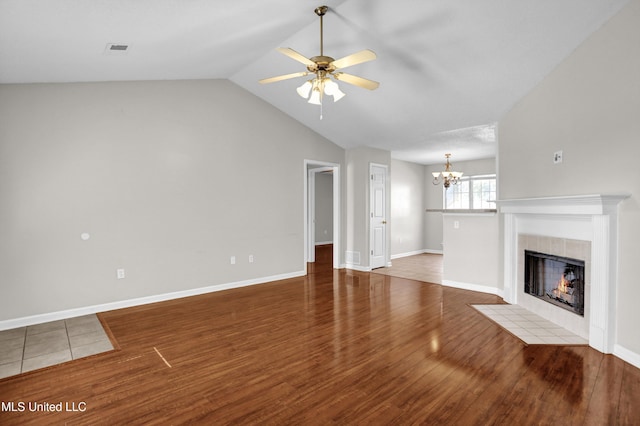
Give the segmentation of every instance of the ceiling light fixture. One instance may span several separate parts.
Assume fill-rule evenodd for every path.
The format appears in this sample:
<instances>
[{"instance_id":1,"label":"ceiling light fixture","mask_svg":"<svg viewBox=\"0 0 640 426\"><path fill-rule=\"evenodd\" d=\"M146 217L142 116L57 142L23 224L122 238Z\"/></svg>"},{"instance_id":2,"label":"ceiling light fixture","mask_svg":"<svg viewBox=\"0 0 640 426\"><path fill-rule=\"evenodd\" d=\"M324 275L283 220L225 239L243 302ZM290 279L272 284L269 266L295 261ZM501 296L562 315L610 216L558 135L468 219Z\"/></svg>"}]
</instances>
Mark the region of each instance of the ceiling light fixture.
<instances>
[{"instance_id":1,"label":"ceiling light fixture","mask_svg":"<svg viewBox=\"0 0 640 426\"><path fill-rule=\"evenodd\" d=\"M322 101L324 95L328 95L333 97L334 102L336 102L346 95L341 91L337 83L336 83L326 76L326 72L318 72L318 76L315 78L307 81L299 87L297 89L297 93L302 97L308 100L309 103L321 105Z\"/></svg>"},{"instance_id":2,"label":"ceiling light fixture","mask_svg":"<svg viewBox=\"0 0 640 426\"><path fill-rule=\"evenodd\" d=\"M437 185L444 182L444 188L449 188L451 184L458 184L463 174L462 172L456 172L451 170L451 165L449 159L452 155L449 153L445 154L446 159L445 170L441 172L432 172L433 177L434 175L433 185Z\"/></svg>"},{"instance_id":3,"label":"ceiling light fixture","mask_svg":"<svg viewBox=\"0 0 640 426\"><path fill-rule=\"evenodd\" d=\"M320 119L323 119L322 110L322 101L325 94L333 97L334 102L336 102L346 95L341 91L337 83L336 83L326 76L326 72L318 72L318 76L315 78L307 81L296 89L298 94L303 98L308 99L308 103L320 106Z\"/></svg>"},{"instance_id":4,"label":"ceiling light fixture","mask_svg":"<svg viewBox=\"0 0 640 426\"><path fill-rule=\"evenodd\" d=\"M376 54L370 50L364 50L336 60L328 56L324 56L323 43L323 17L329 9L327 6L319 6L314 11L320 18L320 55L308 58L289 48L279 48L278 51L307 66L307 71L283 75L259 80L263 84L314 74L314 78L305 82L296 89L298 94L312 104L320 105L321 109L320 117L322 120L322 102L324 95L332 96L335 103L346 95L341 91L337 83L332 79L372 90L378 89L379 83L371 80L337 71L339 69L355 65L376 59Z\"/></svg>"}]
</instances>

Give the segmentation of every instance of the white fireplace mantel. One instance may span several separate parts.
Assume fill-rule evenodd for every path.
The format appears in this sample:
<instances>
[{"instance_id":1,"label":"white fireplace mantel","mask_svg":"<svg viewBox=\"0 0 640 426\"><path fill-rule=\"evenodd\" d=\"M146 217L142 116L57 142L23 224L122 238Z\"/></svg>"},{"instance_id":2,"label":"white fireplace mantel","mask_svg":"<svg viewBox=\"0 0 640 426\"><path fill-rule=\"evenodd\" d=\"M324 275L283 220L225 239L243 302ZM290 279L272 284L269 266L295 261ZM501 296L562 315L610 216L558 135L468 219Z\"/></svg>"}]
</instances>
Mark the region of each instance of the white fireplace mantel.
<instances>
[{"instance_id":1,"label":"white fireplace mantel","mask_svg":"<svg viewBox=\"0 0 640 426\"><path fill-rule=\"evenodd\" d=\"M612 353L615 342L615 311L617 279L617 243L618 231L617 220L619 203L631 195L619 194L608 195L597 194L536 198L498 200L499 211L504 217L504 299L509 303L518 304L518 274L522 273L518 268L518 236L523 233L544 236L591 241L591 294L589 307L589 345L604 353Z\"/></svg>"},{"instance_id":2,"label":"white fireplace mantel","mask_svg":"<svg viewBox=\"0 0 640 426\"><path fill-rule=\"evenodd\" d=\"M526 214L547 214L594 215L611 214L616 212L619 203L630 196L630 194L621 194L609 195L595 194L593 195L582 195L536 198L516 199L502 200L498 201L501 213Z\"/></svg>"}]
</instances>

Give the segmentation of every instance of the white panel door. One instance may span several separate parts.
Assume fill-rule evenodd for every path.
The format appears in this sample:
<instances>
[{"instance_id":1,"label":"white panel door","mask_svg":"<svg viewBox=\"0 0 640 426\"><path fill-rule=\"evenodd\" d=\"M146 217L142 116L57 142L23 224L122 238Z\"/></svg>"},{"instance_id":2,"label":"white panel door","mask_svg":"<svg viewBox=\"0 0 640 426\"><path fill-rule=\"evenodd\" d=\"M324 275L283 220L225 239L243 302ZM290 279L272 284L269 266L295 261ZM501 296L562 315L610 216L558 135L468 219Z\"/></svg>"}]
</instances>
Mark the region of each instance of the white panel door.
<instances>
[{"instance_id":1,"label":"white panel door","mask_svg":"<svg viewBox=\"0 0 640 426\"><path fill-rule=\"evenodd\" d=\"M386 266L386 190L387 168L386 166L371 164L370 169L370 266L372 269Z\"/></svg>"}]
</instances>

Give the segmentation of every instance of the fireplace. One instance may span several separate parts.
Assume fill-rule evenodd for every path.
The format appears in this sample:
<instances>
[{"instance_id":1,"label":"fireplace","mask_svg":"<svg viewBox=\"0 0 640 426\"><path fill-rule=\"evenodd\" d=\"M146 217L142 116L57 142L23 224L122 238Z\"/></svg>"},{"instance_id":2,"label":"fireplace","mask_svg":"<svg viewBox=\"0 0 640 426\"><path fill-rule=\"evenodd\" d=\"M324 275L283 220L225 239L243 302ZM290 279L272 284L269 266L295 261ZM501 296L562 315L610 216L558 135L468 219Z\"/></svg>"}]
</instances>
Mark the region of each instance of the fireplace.
<instances>
[{"instance_id":1,"label":"fireplace","mask_svg":"<svg viewBox=\"0 0 640 426\"><path fill-rule=\"evenodd\" d=\"M613 353L616 333L616 306L618 214L618 204L630 194L597 194L536 198L499 200L500 211L503 215L504 233L504 299L509 303L520 305L584 338L588 338L590 346L604 353ZM585 259L584 284L584 317L524 293L524 250L551 254L572 259Z\"/></svg>"},{"instance_id":2,"label":"fireplace","mask_svg":"<svg viewBox=\"0 0 640 426\"><path fill-rule=\"evenodd\" d=\"M530 295L584 317L585 273L585 261L581 260L528 250L524 250L524 292Z\"/></svg>"}]
</instances>

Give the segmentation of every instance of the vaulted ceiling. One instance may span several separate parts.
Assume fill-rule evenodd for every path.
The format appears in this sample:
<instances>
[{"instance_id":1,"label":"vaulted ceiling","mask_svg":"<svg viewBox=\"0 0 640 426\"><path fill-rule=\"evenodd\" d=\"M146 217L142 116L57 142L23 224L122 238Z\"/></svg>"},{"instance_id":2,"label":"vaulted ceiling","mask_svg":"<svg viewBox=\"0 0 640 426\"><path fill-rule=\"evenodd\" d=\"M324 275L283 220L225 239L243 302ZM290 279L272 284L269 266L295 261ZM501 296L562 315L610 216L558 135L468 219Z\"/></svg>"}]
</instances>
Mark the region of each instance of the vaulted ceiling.
<instances>
[{"instance_id":1,"label":"vaulted ceiling","mask_svg":"<svg viewBox=\"0 0 640 426\"><path fill-rule=\"evenodd\" d=\"M590 35L624 6L627 0L403 0L385 1L351 0L312 1L285 0L0 0L0 83L84 82L103 81L201 79L222 78L231 80L344 148L368 146L391 151L393 157L425 164L442 163L445 152L453 152L454 161L493 157L496 151L496 122L517 102ZM275 51L276 47L290 47L308 57L319 55L319 19L313 10L324 3L330 8L324 19L324 53L336 59L367 48L376 52L378 59L351 67L346 71L381 83L374 92L340 82L347 96L335 104L325 97L321 121L319 107L308 104L294 90L305 81L304 77L265 85L257 83L262 78L306 70L303 65ZM107 49L108 44L129 45L125 53Z\"/></svg>"}]
</instances>

